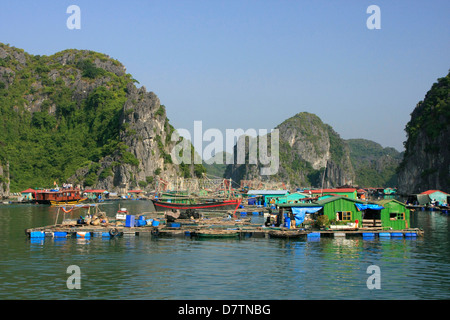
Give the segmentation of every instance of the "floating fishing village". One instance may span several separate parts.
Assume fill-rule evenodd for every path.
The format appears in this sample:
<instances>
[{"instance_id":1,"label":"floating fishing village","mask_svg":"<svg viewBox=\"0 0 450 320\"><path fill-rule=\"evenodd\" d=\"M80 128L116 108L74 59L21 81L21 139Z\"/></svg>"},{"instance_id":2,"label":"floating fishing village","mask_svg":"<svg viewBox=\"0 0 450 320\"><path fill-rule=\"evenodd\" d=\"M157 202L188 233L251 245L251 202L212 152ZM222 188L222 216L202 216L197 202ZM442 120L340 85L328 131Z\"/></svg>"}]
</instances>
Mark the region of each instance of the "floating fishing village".
<instances>
[{"instance_id":1,"label":"floating fishing village","mask_svg":"<svg viewBox=\"0 0 450 320\"><path fill-rule=\"evenodd\" d=\"M409 195L405 203L395 199L396 190L391 188L371 188L367 189L347 187L320 189L266 189L250 190L243 180L241 188L233 189L231 179L216 179L216 189L202 189L191 193L185 190L160 190L150 193L145 193L141 190L130 190L124 195L111 194L106 190L80 190L69 185L49 190L26 189L21 194L21 201L52 206L56 212L54 224L25 230L26 235L31 238L62 237L90 238L95 237L109 238L125 236L180 237L195 237L200 239L215 238L294 238L317 239L321 237L358 237L369 238L420 237L424 232L420 229L410 227L410 212L416 210L438 210L447 215L449 208L448 204L450 195L438 190L432 190L419 194ZM148 212L129 212L125 207L118 207L115 217L107 216L101 205L113 200L147 200L149 204ZM253 216L263 216L264 224L252 222Z\"/></svg>"}]
</instances>

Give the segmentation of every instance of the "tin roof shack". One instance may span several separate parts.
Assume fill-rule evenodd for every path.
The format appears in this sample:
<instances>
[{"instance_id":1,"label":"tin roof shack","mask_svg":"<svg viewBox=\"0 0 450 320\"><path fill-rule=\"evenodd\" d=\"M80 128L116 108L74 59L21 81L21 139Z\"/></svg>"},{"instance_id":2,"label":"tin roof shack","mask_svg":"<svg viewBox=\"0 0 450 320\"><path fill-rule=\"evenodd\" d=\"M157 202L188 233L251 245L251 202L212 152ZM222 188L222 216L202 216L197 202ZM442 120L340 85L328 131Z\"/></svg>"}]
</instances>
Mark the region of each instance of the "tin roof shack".
<instances>
[{"instance_id":1,"label":"tin roof shack","mask_svg":"<svg viewBox=\"0 0 450 320\"><path fill-rule=\"evenodd\" d=\"M308 194L298 192L294 192L296 193L289 194L282 197L279 197L278 201L275 202L278 204L283 204L296 203L303 202L304 199L310 198L312 197Z\"/></svg>"},{"instance_id":2,"label":"tin roof shack","mask_svg":"<svg viewBox=\"0 0 450 320\"><path fill-rule=\"evenodd\" d=\"M249 196L255 195L256 196L262 196L262 201L265 205L269 205L271 202L275 203L277 198L283 197L289 194L289 190L249 190L247 194Z\"/></svg>"},{"instance_id":3,"label":"tin roof shack","mask_svg":"<svg viewBox=\"0 0 450 320\"><path fill-rule=\"evenodd\" d=\"M36 198L35 197L36 190L29 188L29 189L22 191L21 194L23 198L23 200L28 201L30 201Z\"/></svg>"},{"instance_id":4,"label":"tin roof shack","mask_svg":"<svg viewBox=\"0 0 450 320\"><path fill-rule=\"evenodd\" d=\"M396 188L392 188L388 187L384 189L383 192L386 195L392 195L397 193L397 189Z\"/></svg>"},{"instance_id":5,"label":"tin roof shack","mask_svg":"<svg viewBox=\"0 0 450 320\"><path fill-rule=\"evenodd\" d=\"M447 197L450 195L440 190L430 190L420 193L423 195L427 195L429 196L431 200L435 200L439 202L440 204L443 203L447 203Z\"/></svg>"},{"instance_id":6,"label":"tin roof shack","mask_svg":"<svg viewBox=\"0 0 450 320\"><path fill-rule=\"evenodd\" d=\"M401 230L410 228L410 210L408 210L405 204L401 202L394 199L387 199L385 200L381 200L377 202L377 203L384 208L379 212L382 228L385 229Z\"/></svg>"},{"instance_id":7,"label":"tin roof shack","mask_svg":"<svg viewBox=\"0 0 450 320\"><path fill-rule=\"evenodd\" d=\"M283 203L279 204L279 210L278 214L282 220L281 224L285 224L286 217L288 217L294 222L294 226L298 228L300 227L311 228L316 219L316 215L324 207L314 203L298 202L300 203Z\"/></svg>"},{"instance_id":8,"label":"tin roof shack","mask_svg":"<svg viewBox=\"0 0 450 320\"><path fill-rule=\"evenodd\" d=\"M100 200L104 198L108 192L106 190L102 189L86 189L88 190L84 190L84 194L86 194L86 197L91 200Z\"/></svg>"},{"instance_id":9,"label":"tin roof shack","mask_svg":"<svg viewBox=\"0 0 450 320\"><path fill-rule=\"evenodd\" d=\"M128 190L127 194L127 198L130 199L139 199L143 197L144 195L144 194L143 190Z\"/></svg>"},{"instance_id":10,"label":"tin roof shack","mask_svg":"<svg viewBox=\"0 0 450 320\"><path fill-rule=\"evenodd\" d=\"M309 193L315 196L320 195L335 195L340 196L347 197L351 199L357 199L357 189L355 188L337 188L335 189L325 189L309 190L305 190L304 193Z\"/></svg>"},{"instance_id":11,"label":"tin roof shack","mask_svg":"<svg viewBox=\"0 0 450 320\"><path fill-rule=\"evenodd\" d=\"M413 206L425 206L430 204L431 202L430 196L427 194L411 194L410 196L409 194L406 203Z\"/></svg>"}]
</instances>

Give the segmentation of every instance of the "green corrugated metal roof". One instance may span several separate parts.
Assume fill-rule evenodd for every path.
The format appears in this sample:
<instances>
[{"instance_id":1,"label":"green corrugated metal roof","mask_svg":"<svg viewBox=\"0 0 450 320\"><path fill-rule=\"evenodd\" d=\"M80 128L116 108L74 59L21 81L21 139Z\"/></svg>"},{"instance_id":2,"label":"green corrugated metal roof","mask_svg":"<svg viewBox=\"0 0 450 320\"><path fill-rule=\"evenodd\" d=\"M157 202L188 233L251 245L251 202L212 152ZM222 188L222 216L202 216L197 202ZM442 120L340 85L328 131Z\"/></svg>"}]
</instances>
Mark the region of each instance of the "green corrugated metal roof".
<instances>
[{"instance_id":1,"label":"green corrugated metal roof","mask_svg":"<svg viewBox=\"0 0 450 320\"><path fill-rule=\"evenodd\" d=\"M315 202L318 204L324 204L335 201L339 199L345 199L354 202L363 204L366 203L366 202L354 199L348 197L338 196L334 196L332 197L328 197L330 198L322 199Z\"/></svg>"},{"instance_id":2,"label":"green corrugated metal roof","mask_svg":"<svg viewBox=\"0 0 450 320\"><path fill-rule=\"evenodd\" d=\"M381 200L375 202L383 206L384 207L387 203L391 202L395 202L404 206L406 206L405 204L395 199L385 199Z\"/></svg>"},{"instance_id":3,"label":"green corrugated metal roof","mask_svg":"<svg viewBox=\"0 0 450 320\"><path fill-rule=\"evenodd\" d=\"M344 199L352 202L357 203L365 204L366 202L346 197L342 196L334 196L332 197L315 201L311 203L296 203L278 204L279 207L294 207L292 206L300 207L304 207L313 206L311 207L318 206L323 206L328 203L341 199Z\"/></svg>"}]
</instances>

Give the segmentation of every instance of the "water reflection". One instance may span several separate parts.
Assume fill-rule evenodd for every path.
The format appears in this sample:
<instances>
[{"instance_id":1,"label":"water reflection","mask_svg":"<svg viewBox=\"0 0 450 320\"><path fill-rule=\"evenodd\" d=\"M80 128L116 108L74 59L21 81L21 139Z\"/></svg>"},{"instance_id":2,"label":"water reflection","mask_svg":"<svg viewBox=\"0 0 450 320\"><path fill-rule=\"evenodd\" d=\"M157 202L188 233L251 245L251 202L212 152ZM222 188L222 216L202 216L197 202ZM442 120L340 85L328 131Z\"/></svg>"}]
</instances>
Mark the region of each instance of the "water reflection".
<instances>
[{"instance_id":1,"label":"water reflection","mask_svg":"<svg viewBox=\"0 0 450 320\"><path fill-rule=\"evenodd\" d=\"M26 228L52 224L56 218L48 206L33 206L20 205L0 207L0 250L3 258L0 262L0 299L243 299L450 299L450 276L445 272L450 264L449 217L433 213L417 212L412 215L412 227L422 227L425 232L424 237L410 238L382 238L364 239L360 237L285 239L248 238L242 239L213 239L204 241L188 238L158 238L138 236L125 236L121 238L107 238L94 236L90 238L54 238L50 237L27 239L24 233ZM82 273L82 290L68 290L66 284L68 275L66 271L69 265L78 265ZM366 283L368 277L367 268L371 265L380 266L382 281L380 290L368 290ZM134 208L131 203L119 204L134 212L145 212L145 201L133 201ZM104 207L112 217L117 209L116 203Z\"/></svg>"}]
</instances>

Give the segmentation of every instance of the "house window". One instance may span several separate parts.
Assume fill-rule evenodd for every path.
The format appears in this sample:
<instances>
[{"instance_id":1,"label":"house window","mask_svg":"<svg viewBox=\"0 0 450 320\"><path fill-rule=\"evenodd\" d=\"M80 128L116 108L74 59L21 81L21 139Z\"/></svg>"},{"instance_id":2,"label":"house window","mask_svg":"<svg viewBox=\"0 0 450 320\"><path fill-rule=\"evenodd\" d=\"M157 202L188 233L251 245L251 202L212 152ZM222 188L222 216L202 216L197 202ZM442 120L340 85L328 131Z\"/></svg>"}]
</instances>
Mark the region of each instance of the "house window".
<instances>
[{"instance_id":1,"label":"house window","mask_svg":"<svg viewBox=\"0 0 450 320\"><path fill-rule=\"evenodd\" d=\"M390 215L390 220L405 220L404 215L404 213L395 212L391 212Z\"/></svg>"},{"instance_id":2,"label":"house window","mask_svg":"<svg viewBox=\"0 0 450 320\"><path fill-rule=\"evenodd\" d=\"M337 217L339 221L352 221L352 212L348 211L343 211L341 212L337 212Z\"/></svg>"}]
</instances>

